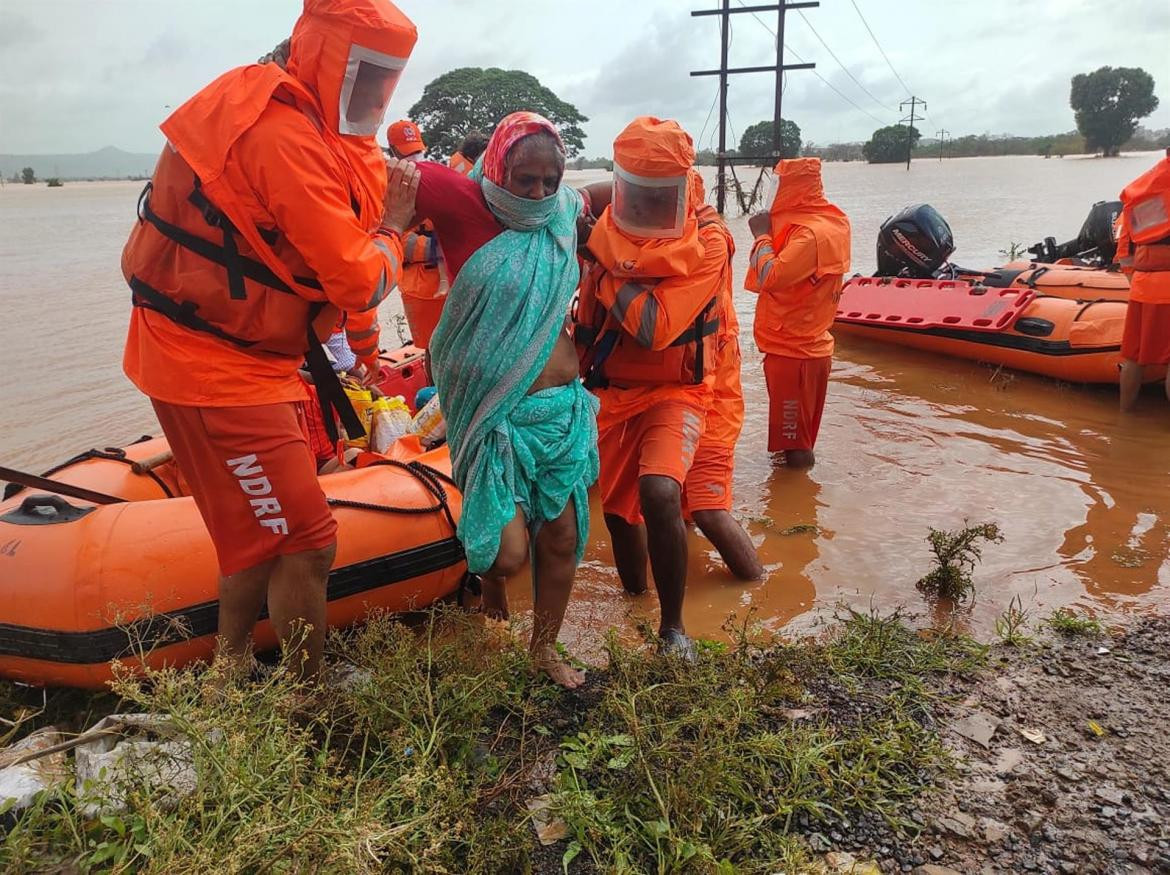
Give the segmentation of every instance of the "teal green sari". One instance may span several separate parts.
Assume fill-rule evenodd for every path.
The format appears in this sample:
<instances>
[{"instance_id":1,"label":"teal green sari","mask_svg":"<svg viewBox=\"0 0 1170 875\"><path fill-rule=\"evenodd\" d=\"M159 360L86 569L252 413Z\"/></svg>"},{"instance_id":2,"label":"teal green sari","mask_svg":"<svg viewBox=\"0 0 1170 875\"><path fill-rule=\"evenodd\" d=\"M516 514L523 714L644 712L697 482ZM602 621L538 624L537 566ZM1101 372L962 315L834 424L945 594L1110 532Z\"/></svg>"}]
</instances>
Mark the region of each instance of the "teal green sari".
<instances>
[{"instance_id":1,"label":"teal green sari","mask_svg":"<svg viewBox=\"0 0 1170 875\"><path fill-rule=\"evenodd\" d=\"M458 531L471 572L483 573L495 562L503 529L521 506L533 540L541 524L558 518L572 498L577 520L577 558L579 562L588 536L588 488L597 478L599 469L596 422L597 401L579 382L526 394L547 363L564 322L579 279L576 251L576 220L583 204L576 190L562 186L557 193L540 201L518 198L483 178L479 163L471 176L480 183L492 212L507 229L480 248L466 261L453 283L429 349L432 370L446 423L455 480L464 495Z\"/></svg>"}]
</instances>

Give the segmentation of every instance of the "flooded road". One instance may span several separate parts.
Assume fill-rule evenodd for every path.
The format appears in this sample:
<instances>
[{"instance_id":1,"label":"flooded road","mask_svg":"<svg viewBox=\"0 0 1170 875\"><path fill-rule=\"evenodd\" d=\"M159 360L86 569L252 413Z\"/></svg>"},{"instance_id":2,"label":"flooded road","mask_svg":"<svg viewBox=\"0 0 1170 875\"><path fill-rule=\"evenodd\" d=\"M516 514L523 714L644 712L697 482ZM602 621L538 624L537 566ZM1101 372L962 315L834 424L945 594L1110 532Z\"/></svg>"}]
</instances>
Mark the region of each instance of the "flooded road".
<instances>
[{"instance_id":1,"label":"flooded road","mask_svg":"<svg viewBox=\"0 0 1170 875\"><path fill-rule=\"evenodd\" d=\"M731 580L705 540L693 534L686 621L691 633L717 636L728 617L748 610L769 628L803 629L841 605L930 613L913 583L929 568L927 530L994 520L1006 535L1003 543L988 545L975 576L979 595L959 620L985 635L1014 595L1039 619L1057 606L1076 605L1103 615L1151 611L1170 602L1170 409L1152 391L1129 420L1117 416L1115 390L1071 387L1031 376L840 337L814 470L804 473L773 467L765 450L767 401L760 361L751 333L755 297L740 291L737 302L743 334L747 423L737 451L735 510L751 533L770 572L764 582L746 585ZM60 189L9 185L0 191L0 284L6 308L0 355L3 371L0 461L37 471L90 446L116 445L157 430L148 405L122 375L119 363L130 301L117 264L141 183L70 183ZM909 174L901 166L825 165L826 191L854 221L854 270L872 272L877 225L907 202L929 201L946 216L955 232L958 262L975 268L1003 263L1008 244L1074 236L1092 201L1110 198L1159 157L1147 153L1113 160L1008 158L916 162ZM654 596L622 596L597 505L592 537L569 616L566 642L593 652L607 627L632 631L638 618L655 616ZM730 220L737 243L735 282L742 284L750 242L745 218ZM386 343L395 339L396 301L383 312ZM510 593L521 610L530 603L526 581L516 580ZM593 181L605 174L569 173L570 182Z\"/></svg>"}]
</instances>

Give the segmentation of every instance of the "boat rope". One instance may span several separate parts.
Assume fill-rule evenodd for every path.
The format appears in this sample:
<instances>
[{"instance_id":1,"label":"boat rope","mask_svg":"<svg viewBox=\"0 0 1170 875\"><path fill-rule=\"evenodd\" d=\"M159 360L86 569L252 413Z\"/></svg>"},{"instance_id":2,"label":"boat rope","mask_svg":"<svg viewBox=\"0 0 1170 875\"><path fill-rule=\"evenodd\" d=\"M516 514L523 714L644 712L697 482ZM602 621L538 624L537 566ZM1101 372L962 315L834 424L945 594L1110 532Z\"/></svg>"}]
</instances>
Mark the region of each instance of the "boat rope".
<instances>
[{"instance_id":1,"label":"boat rope","mask_svg":"<svg viewBox=\"0 0 1170 875\"><path fill-rule=\"evenodd\" d=\"M128 458L124 449L116 447L108 447L103 449L91 448L43 472L40 476L48 479L68 467L89 460L98 459L116 462L133 467L135 461ZM150 477L162 490L166 498L174 498L174 494L166 482L151 470L133 472L138 475ZM20 483L13 481L5 487L2 498L6 500L20 493L27 487ZM139 439L135 444L152 439L147 435Z\"/></svg>"},{"instance_id":2,"label":"boat rope","mask_svg":"<svg viewBox=\"0 0 1170 875\"><path fill-rule=\"evenodd\" d=\"M442 483L456 485L450 477L437 469L417 461L406 462L392 459L380 459L363 467L389 466L408 471L435 499L435 504L419 507L400 506L327 497L329 506L407 515L424 515L440 512L444 513L453 531L457 525L449 505L447 492Z\"/></svg>"}]
</instances>

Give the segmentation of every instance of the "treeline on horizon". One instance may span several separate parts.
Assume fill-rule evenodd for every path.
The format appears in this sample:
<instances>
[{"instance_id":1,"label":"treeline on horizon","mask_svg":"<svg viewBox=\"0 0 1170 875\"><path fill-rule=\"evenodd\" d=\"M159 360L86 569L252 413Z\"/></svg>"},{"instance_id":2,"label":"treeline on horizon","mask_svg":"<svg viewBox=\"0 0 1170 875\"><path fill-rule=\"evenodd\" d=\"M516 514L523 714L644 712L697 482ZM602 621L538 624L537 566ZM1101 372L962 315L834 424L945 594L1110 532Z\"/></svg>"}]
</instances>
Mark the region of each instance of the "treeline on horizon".
<instances>
[{"instance_id":1,"label":"treeline on horizon","mask_svg":"<svg viewBox=\"0 0 1170 875\"><path fill-rule=\"evenodd\" d=\"M1029 137L1024 136L981 134L964 136L944 140L920 140L914 147L913 157L921 159L942 157L949 158L1021 155L1059 157L1098 152L1087 148L1085 138L1075 130L1064 133ZM820 145L808 140L801 147L800 154L805 157L817 157L827 162L844 161L866 161L863 151L864 141ZM1132 137L1121 147L1123 152L1154 151L1170 147L1170 128L1151 130L1140 126ZM569 161L568 166L574 170L591 169L612 170L612 161L607 158L578 158ZM716 163L716 151L704 148L696 153L696 165L713 167ZM728 150L728 156L739 156L739 150Z\"/></svg>"}]
</instances>

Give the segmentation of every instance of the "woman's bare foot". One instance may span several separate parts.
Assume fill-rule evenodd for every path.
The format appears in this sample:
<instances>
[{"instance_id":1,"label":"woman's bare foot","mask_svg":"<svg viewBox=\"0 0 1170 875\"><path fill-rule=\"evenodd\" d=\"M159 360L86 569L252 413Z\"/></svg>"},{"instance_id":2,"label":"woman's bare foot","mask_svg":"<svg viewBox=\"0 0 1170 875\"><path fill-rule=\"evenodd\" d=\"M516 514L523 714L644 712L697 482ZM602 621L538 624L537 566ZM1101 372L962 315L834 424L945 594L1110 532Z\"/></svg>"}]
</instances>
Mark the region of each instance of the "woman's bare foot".
<instances>
[{"instance_id":1,"label":"woman's bare foot","mask_svg":"<svg viewBox=\"0 0 1170 875\"><path fill-rule=\"evenodd\" d=\"M509 609L505 585L506 578L486 578L482 579L481 612L490 618L500 620L509 620Z\"/></svg>"},{"instance_id":2,"label":"woman's bare foot","mask_svg":"<svg viewBox=\"0 0 1170 875\"><path fill-rule=\"evenodd\" d=\"M554 647L546 647L533 654L533 665L536 670L545 674L555 683L567 689L577 689L585 683L585 673L573 667L561 658Z\"/></svg>"}]
</instances>

